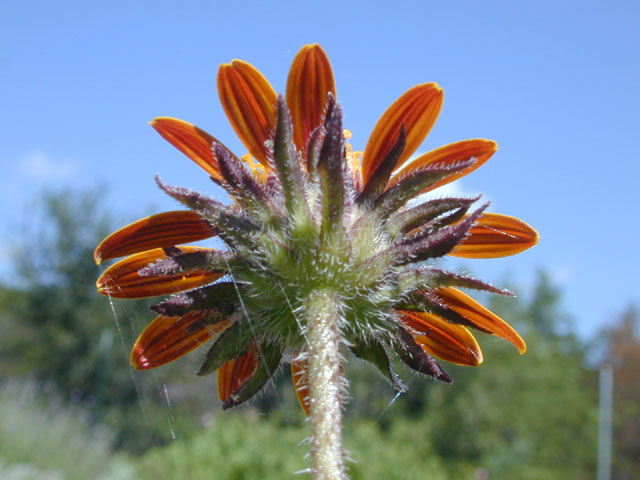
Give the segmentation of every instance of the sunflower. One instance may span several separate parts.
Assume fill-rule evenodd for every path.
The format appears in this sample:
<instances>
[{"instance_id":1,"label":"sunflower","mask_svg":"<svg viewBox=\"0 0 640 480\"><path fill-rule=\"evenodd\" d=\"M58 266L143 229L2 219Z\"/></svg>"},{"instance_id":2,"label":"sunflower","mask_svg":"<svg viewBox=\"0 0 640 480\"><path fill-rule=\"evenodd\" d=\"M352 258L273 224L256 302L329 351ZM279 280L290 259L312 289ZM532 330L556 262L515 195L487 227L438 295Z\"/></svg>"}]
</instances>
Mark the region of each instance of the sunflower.
<instances>
[{"instance_id":1,"label":"sunflower","mask_svg":"<svg viewBox=\"0 0 640 480\"><path fill-rule=\"evenodd\" d=\"M498 148L495 142L483 139L462 140L411 158L438 118L443 99L442 89L434 82L411 87L382 114L362 153L352 151L343 124L330 63L320 45L306 45L295 57L288 78L285 97L279 96L256 68L238 59L220 67L216 82L225 114L249 153L240 159L212 135L184 121L163 117L150 122L158 133L197 164L232 198L228 205L188 189L167 185L156 177L159 188L188 208L145 217L111 234L95 249L95 262L126 256L106 269L97 281L98 292L112 297L131 298L172 295L151 307L157 315L135 341L130 360L136 369L154 368L176 359L213 340L197 373L203 375L217 371L218 390L224 409L241 404L260 391L282 363L290 363L297 394L304 412L313 412L313 378L326 374L334 379L332 388L342 391L342 352L349 351L376 367L397 391L407 389L391 369L390 355L395 355L416 371L443 382L452 380L434 357L458 365L478 366L484 359L470 328L501 337L524 353L527 345L513 328L459 289L476 289L505 295L510 293L470 277L437 268L433 260L446 255L469 258L490 258L517 254L538 242L536 230L514 217L485 212L487 205L472 209L480 197L424 199L422 195L467 174L484 164ZM216 236L226 244L225 250L182 245Z\"/></svg>"}]
</instances>

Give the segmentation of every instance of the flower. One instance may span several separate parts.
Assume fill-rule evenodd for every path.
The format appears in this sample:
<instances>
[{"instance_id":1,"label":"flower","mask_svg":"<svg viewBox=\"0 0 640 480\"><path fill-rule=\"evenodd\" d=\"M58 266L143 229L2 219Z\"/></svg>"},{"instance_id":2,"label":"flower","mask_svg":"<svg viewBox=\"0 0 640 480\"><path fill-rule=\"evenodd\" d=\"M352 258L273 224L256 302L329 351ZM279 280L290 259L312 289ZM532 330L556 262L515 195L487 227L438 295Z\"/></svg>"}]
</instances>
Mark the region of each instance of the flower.
<instances>
[{"instance_id":1,"label":"flower","mask_svg":"<svg viewBox=\"0 0 640 480\"><path fill-rule=\"evenodd\" d=\"M194 125L172 118L157 118L151 123L158 133L205 170L214 182L226 190L233 201L229 206L190 190L167 185L156 177L159 187L189 209L162 213L139 220L109 235L95 250L95 262L127 256L105 270L96 283L99 292L113 297L134 298L174 294L151 308L158 314L136 340L131 356L132 365L139 370L161 366L214 339L197 374L202 375L217 371L218 389L224 408L236 406L259 392L282 362L289 362L301 406L307 411L306 300L314 291L329 290L337 301L343 343L356 355L377 367L397 391L407 389L391 370L389 357L394 351L410 368L446 383L452 380L433 357L460 365L478 366L483 355L469 328L502 337L524 354L527 345L512 327L459 289L476 289L505 295L510 293L470 277L436 268L431 260L447 255L470 258L500 257L521 252L538 242L535 230L517 218L485 212L486 205L470 210L477 198L440 198L408 204L410 200L467 174L484 164L497 149L495 141L478 139L460 141L411 158L436 121L443 102L443 90L433 82L411 87L382 114L362 153L351 151L343 125L330 63L320 45L305 45L295 57L288 78L285 98L278 96L258 70L239 59L220 66L217 82L221 103L230 122L249 153L240 159L215 138ZM215 236L226 244L226 250L181 245Z\"/></svg>"}]
</instances>

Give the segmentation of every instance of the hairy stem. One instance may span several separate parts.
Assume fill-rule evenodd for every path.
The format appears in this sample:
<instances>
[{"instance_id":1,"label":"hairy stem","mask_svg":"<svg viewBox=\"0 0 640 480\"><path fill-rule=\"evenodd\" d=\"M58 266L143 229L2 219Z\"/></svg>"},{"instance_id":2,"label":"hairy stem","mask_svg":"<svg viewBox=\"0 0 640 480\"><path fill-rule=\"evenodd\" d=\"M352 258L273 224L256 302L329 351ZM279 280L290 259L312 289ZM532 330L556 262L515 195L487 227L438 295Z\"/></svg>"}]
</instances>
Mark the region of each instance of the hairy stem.
<instances>
[{"instance_id":1,"label":"hairy stem","mask_svg":"<svg viewBox=\"0 0 640 480\"><path fill-rule=\"evenodd\" d=\"M341 366L340 346L339 309L335 296L331 292L317 291L307 299L307 311L308 373L311 432L311 448L313 480L341 480L346 479L344 468L342 438L342 416L341 401L344 382Z\"/></svg>"}]
</instances>

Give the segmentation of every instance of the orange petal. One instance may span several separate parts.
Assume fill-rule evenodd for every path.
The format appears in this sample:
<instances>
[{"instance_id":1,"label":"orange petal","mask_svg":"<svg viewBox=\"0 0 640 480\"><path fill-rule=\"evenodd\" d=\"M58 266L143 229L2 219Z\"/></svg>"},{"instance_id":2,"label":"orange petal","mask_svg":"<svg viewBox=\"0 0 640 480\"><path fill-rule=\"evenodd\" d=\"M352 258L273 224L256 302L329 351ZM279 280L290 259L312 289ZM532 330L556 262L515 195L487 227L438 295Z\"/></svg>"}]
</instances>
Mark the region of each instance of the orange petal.
<instances>
[{"instance_id":1,"label":"orange petal","mask_svg":"<svg viewBox=\"0 0 640 480\"><path fill-rule=\"evenodd\" d=\"M517 254L533 246L538 242L539 234L530 226L524 222L514 217L492 213L483 213L474 224L467 235L448 255L466 258L497 258Z\"/></svg>"},{"instance_id":2,"label":"orange petal","mask_svg":"<svg viewBox=\"0 0 640 480\"><path fill-rule=\"evenodd\" d=\"M94 260L98 265L104 260L110 259L141 252L155 248L173 246L181 243L192 242L212 237L216 234L210 224L195 212L186 210L166 212L146 217L120 229L105 238L98 246L94 252Z\"/></svg>"},{"instance_id":3,"label":"orange petal","mask_svg":"<svg viewBox=\"0 0 640 480\"><path fill-rule=\"evenodd\" d=\"M196 269L175 274L167 275L156 275L142 276L137 272L151 263L169 258L161 247L151 250L135 254L117 262L104 271L97 280L96 285L98 292L116 298L141 298L169 294L187 290L208 284L221 277L223 273ZM199 251L213 251L213 249L194 247L182 246L178 249L183 253L187 253Z\"/></svg>"},{"instance_id":4,"label":"orange petal","mask_svg":"<svg viewBox=\"0 0 640 480\"><path fill-rule=\"evenodd\" d=\"M297 54L292 64L287 81L286 99L293 120L294 130L294 141L299 151L306 154L308 140L312 131L322 123L329 91L335 96L335 83L329 59L323 49L318 44L305 45Z\"/></svg>"},{"instance_id":5,"label":"orange petal","mask_svg":"<svg viewBox=\"0 0 640 480\"><path fill-rule=\"evenodd\" d=\"M451 287L443 287L436 290L436 293L447 306L468 320L479 329L500 337L512 343L518 350L520 354L526 353L526 345L524 341L514 329L502 319L467 295L459 290Z\"/></svg>"},{"instance_id":6,"label":"orange petal","mask_svg":"<svg viewBox=\"0 0 640 480\"><path fill-rule=\"evenodd\" d=\"M310 415L309 404L309 389L307 371L307 361L291 361L291 373L294 387L300 405L306 415Z\"/></svg>"},{"instance_id":7,"label":"orange petal","mask_svg":"<svg viewBox=\"0 0 640 480\"><path fill-rule=\"evenodd\" d=\"M212 151L212 144L219 141L203 130L189 123L174 118L164 117L158 117L149 124L164 138L201 167L212 177L216 179L222 179L219 169L218 163Z\"/></svg>"},{"instance_id":8,"label":"orange petal","mask_svg":"<svg viewBox=\"0 0 640 480\"><path fill-rule=\"evenodd\" d=\"M259 364L259 356L256 344L253 342L248 351L244 354L223 364L217 371L217 381L219 397L223 403L227 401L231 395L240 389L257 371Z\"/></svg>"},{"instance_id":9,"label":"orange petal","mask_svg":"<svg viewBox=\"0 0 640 480\"><path fill-rule=\"evenodd\" d=\"M398 311L404 324L420 334L412 332L415 341L428 353L438 358L455 364L467 366L479 366L483 360L481 349L473 335L463 326L450 323L438 316L424 312L418 312Z\"/></svg>"},{"instance_id":10,"label":"orange petal","mask_svg":"<svg viewBox=\"0 0 640 480\"><path fill-rule=\"evenodd\" d=\"M211 338L218 335L229 326L232 320L228 319L211 324L202 321L210 314L204 310L197 310L180 317L157 316L144 330L137 339L132 350L130 360L135 369L148 369L158 367L185 355L206 342Z\"/></svg>"},{"instance_id":11,"label":"orange petal","mask_svg":"<svg viewBox=\"0 0 640 480\"><path fill-rule=\"evenodd\" d=\"M497 150L497 143L491 140L479 139L471 139L457 142L441 147L420 156L416 158L394 175L390 180L390 186L396 183L402 178L412 172L434 164L439 164L444 167L475 157L477 162L470 167L445 178L426 189L422 193L427 192L446 184L466 175L479 167L487 161Z\"/></svg>"},{"instance_id":12,"label":"orange petal","mask_svg":"<svg viewBox=\"0 0 640 480\"><path fill-rule=\"evenodd\" d=\"M436 83L427 83L415 86L407 91L386 110L378 121L371 134L363 154L362 165L363 183L367 183L373 173L396 142L402 125L404 124L406 136L406 142L405 147L395 166L400 167L413 153L423 141L436 121L443 102L443 91Z\"/></svg>"},{"instance_id":13,"label":"orange petal","mask_svg":"<svg viewBox=\"0 0 640 480\"><path fill-rule=\"evenodd\" d=\"M217 78L219 96L224 110L237 135L249 151L262 165L267 166L267 150L265 146L265 142L272 139L276 125L277 97L275 92L269 83L257 69L248 63L239 60L235 60L228 64L220 65Z\"/></svg>"}]
</instances>

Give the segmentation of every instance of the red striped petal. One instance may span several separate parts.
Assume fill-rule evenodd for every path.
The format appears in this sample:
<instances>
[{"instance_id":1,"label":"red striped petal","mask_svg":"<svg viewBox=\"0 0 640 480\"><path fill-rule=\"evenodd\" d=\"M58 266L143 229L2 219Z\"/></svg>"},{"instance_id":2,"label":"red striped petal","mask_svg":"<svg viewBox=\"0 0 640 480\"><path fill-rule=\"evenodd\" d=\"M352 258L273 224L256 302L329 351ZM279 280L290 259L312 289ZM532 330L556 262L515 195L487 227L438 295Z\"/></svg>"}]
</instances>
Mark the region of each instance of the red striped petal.
<instances>
[{"instance_id":1,"label":"red striped petal","mask_svg":"<svg viewBox=\"0 0 640 480\"><path fill-rule=\"evenodd\" d=\"M224 110L236 133L251 154L264 166L268 165L267 159L268 151L265 146L265 142L272 139L274 134L276 125L277 97L275 92L269 83L257 69L248 63L239 60L235 60L228 64L220 65L217 78L219 96Z\"/></svg>"},{"instance_id":2,"label":"red striped petal","mask_svg":"<svg viewBox=\"0 0 640 480\"><path fill-rule=\"evenodd\" d=\"M448 255L457 257L470 258L498 258L517 254L533 246L538 242L539 235L536 230L521 220L514 217L492 213L483 213L477 220L464 238Z\"/></svg>"},{"instance_id":3,"label":"red striped petal","mask_svg":"<svg viewBox=\"0 0 640 480\"><path fill-rule=\"evenodd\" d=\"M497 150L497 145L494 141L482 139L472 139L457 142L443 146L420 156L416 158L400 170L390 179L389 186L393 185L410 173L421 169L431 165L438 164L444 167L449 166L473 157L477 160L472 166L457 173L449 176L434 184L428 188L422 191L422 193L427 192L453 181L473 171L485 163Z\"/></svg>"},{"instance_id":4,"label":"red striped petal","mask_svg":"<svg viewBox=\"0 0 640 480\"><path fill-rule=\"evenodd\" d=\"M443 91L436 83L428 83L415 86L407 91L386 110L378 121L371 134L363 154L362 167L363 182L365 185L397 141L401 126L404 125L406 136L406 142L405 147L396 164L396 168L401 166L413 153L423 141L435 123L441 108L443 100Z\"/></svg>"},{"instance_id":5,"label":"red striped petal","mask_svg":"<svg viewBox=\"0 0 640 480\"><path fill-rule=\"evenodd\" d=\"M97 265L106 260L141 252L152 249L172 246L183 243L193 242L214 236L215 232L209 223L195 212L186 210L166 212L143 218L120 229L106 237L98 246L94 252L94 259Z\"/></svg>"},{"instance_id":6,"label":"red striped petal","mask_svg":"<svg viewBox=\"0 0 640 480\"><path fill-rule=\"evenodd\" d=\"M288 107L292 117L294 129L294 141L299 151L306 155L308 141L312 131L322 123L329 92L335 96L335 83L329 59L323 49L318 44L305 45L297 54L292 64L287 81L286 98Z\"/></svg>"},{"instance_id":7,"label":"red striped petal","mask_svg":"<svg viewBox=\"0 0 640 480\"><path fill-rule=\"evenodd\" d=\"M163 260L169 258L161 247L130 256L114 264L104 271L97 281L96 286L99 293L117 298L142 298L169 294L184 291L208 284L221 277L223 273L195 269L177 274L140 276L138 271L146 266L159 260ZM186 253L200 251L215 251L212 249L187 246L182 246L178 248L181 253Z\"/></svg>"},{"instance_id":8,"label":"red striped petal","mask_svg":"<svg viewBox=\"0 0 640 480\"><path fill-rule=\"evenodd\" d=\"M257 371L259 364L259 355L256 344L253 342L248 351L244 354L223 364L217 371L217 379L218 391L220 400L224 403L248 381Z\"/></svg>"},{"instance_id":9,"label":"red striped petal","mask_svg":"<svg viewBox=\"0 0 640 480\"><path fill-rule=\"evenodd\" d=\"M483 360L481 349L473 335L463 326L450 323L438 316L424 312L417 312L399 311L402 322L413 330L412 335L417 343L428 353L438 358L455 364L467 366L479 366Z\"/></svg>"},{"instance_id":10,"label":"red striped petal","mask_svg":"<svg viewBox=\"0 0 640 480\"><path fill-rule=\"evenodd\" d=\"M189 123L174 118L166 117L158 117L151 122L151 126L164 138L201 167L212 177L216 179L222 179L219 169L218 163L212 151L212 144L219 141L203 130Z\"/></svg>"},{"instance_id":11,"label":"red striped petal","mask_svg":"<svg viewBox=\"0 0 640 480\"><path fill-rule=\"evenodd\" d=\"M520 354L526 353L526 345L524 341L516 331L506 322L489 310L484 307L472 298L459 290L451 287L443 287L436 290L436 293L445 304L454 311L461 315L479 329L500 337L512 343L518 350Z\"/></svg>"},{"instance_id":12,"label":"red striped petal","mask_svg":"<svg viewBox=\"0 0 640 480\"><path fill-rule=\"evenodd\" d=\"M228 319L211 324L203 322L211 313L204 310L197 310L178 317L157 316L144 330L137 339L132 350L130 360L135 369L148 369L158 367L185 355L225 330L232 321Z\"/></svg>"},{"instance_id":13,"label":"red striped petal","mask_svg":"<svg viewBox=\"0 0 640 480\"><path fill-rule=\"evenodd\" d=\"M292 379L295 391L300 405L306 415L310 415L309 396L309 389L307 371L307 361L291 361L291 371Z\"/></svg>"}]
</instances>

